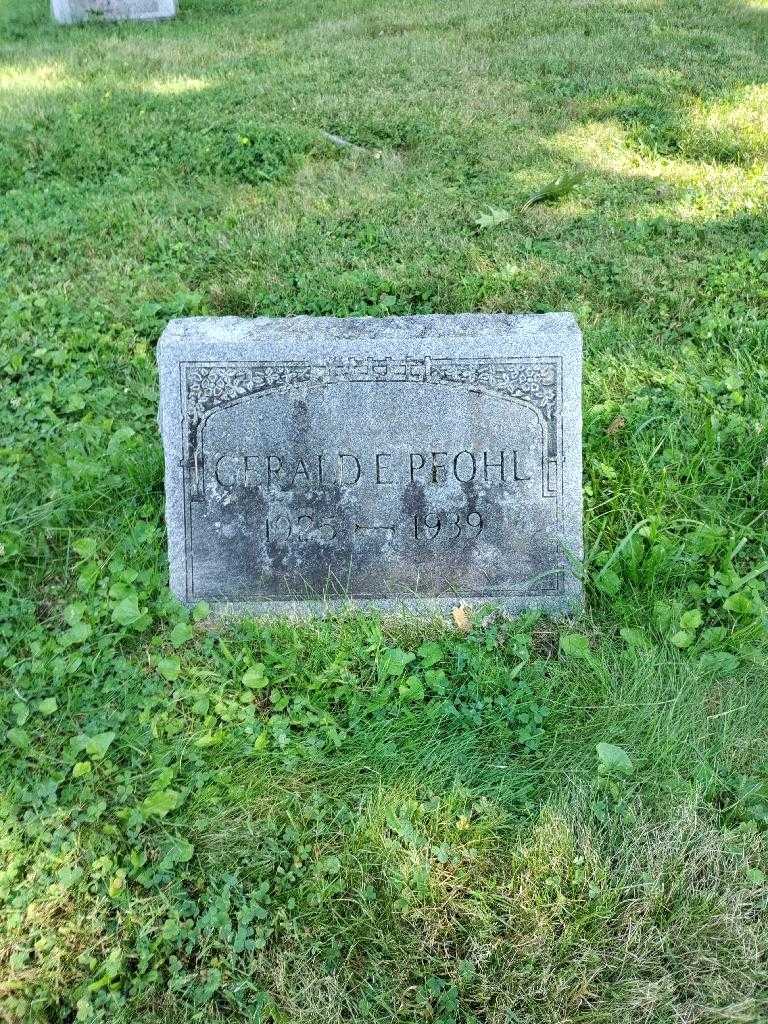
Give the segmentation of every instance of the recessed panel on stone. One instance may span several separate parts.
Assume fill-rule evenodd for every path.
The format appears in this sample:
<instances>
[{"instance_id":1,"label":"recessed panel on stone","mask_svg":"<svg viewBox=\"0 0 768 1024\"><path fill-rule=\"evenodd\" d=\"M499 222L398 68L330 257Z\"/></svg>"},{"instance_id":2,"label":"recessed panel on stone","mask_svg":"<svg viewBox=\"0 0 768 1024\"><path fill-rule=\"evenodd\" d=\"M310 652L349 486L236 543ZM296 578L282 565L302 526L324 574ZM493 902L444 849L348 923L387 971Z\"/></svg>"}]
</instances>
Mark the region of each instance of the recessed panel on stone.
<instances>
[{"instance_id":1,"label":"recessed panel on stone","mask_svg":"<svg viewBox=\"0 0 768 1024\"><path fill-rule=\"evenodd\" d=\"M390 610L442 611L458 602L492 602L513 611L531 608L562 612L581 602L578 565L582 552L581 442L581 335L572 315L469 315L344 319L298 317L283 319L194 318L171 321L160 342L161 421L166 463L166 512L173 593L189 605L205 599L219 610L314 614L348 602Z\"/></svg>"},{"instance_id":2,"label":"recessed panel on stone","mask_svg":"<svg viewBox=\"0 0 768 1024\"><path fill-rule=\"evenodd\" d=\"M177 0L51 0L52 14L56 21L62 24L70 24L83 21L103 19L111 21L122 20L155 20L174 17L177 12Z\"/></svg>"}]
</instances>

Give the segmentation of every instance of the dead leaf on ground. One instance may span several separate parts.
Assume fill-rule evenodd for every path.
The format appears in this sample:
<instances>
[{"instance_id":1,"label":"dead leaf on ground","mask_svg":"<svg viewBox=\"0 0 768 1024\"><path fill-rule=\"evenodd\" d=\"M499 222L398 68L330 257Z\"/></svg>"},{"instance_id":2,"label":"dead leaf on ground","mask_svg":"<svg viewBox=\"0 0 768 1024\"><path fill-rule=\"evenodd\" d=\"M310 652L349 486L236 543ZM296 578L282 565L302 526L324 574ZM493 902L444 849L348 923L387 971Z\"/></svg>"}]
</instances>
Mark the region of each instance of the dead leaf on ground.
<instances>
[{"instance_id":1,"label":"dead leaf on ground","mask_svg":"<svg viewBox=\"0 0 768 1024\"><path fill-rule=\"evenodd\" d=\"M489 205L486 212L482 212L474 219L474 223L479 230L488 229L509 221L512 218L510 212L502 208L496 208Z\"/></svg>"},{"instance_id":2,"label":"dead leaf on ground","mask_svg":"<svg viewBox=\"0 0 768 1024\"><path fill-rule=\"evenodd\" d=\"M582 173L570 174L565 173L560 175L549 182L539 190L533 193L520 207L520 212L524 212L536 204L561 198L569 194L582 181L584 176Z\"/></svg>"},{"instance_id":3,"label":"dead leaf on ground","mask_svg":"<svg viewBox=\"0 0 768 1024\"><path fill-rule=\"evenodd\" d=\"M473 618L471 609L463 603L453 608L452 613L452 617L457 630L464 633L470 632L473 624Z\"/></svg>"},{"instance_id":4,"label":"dead leaf on ground","mask_svg":"<svg viewBox=\"0 0 768 1024\"><path fill-rule=\"evenodd\" d=\"M623 429L626 425L626 419L622 416L617 416L606 429L606 434L610 436L614 435Z\"/></svg>"}]
</instances>

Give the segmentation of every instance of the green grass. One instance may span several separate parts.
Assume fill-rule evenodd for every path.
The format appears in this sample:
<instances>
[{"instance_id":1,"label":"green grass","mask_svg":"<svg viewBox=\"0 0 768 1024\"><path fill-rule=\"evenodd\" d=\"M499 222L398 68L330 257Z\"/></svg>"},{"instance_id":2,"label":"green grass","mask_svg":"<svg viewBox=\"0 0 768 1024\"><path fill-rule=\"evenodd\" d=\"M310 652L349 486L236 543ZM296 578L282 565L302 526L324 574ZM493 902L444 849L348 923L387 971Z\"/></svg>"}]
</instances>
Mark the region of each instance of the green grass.
<instances>
[{"instance_id":1,"label":"green grass","mask_svg":"<svg viewBox=\"0 0 768 1024\"><path fill-rule=\"evenodd\" d=\"M167 1022L550 1024L756 1022L768 1019L768 706L765 584L768 571L768 7L763 0L383 0L185 0L174 23L55 28L43 0L0 0L0 667L0 1020ZM585 331L585 478L588 614L569 625L480 614L471 633L350 615L311 624L214 624L175 605L167 591L153 345L169 316L184 314L350 314L573 309ZM524 201L559 175L581 176L571 192L521 212ZM490 207L508 212L494 227L477 227Z\"/></svg>"}]
</instances>

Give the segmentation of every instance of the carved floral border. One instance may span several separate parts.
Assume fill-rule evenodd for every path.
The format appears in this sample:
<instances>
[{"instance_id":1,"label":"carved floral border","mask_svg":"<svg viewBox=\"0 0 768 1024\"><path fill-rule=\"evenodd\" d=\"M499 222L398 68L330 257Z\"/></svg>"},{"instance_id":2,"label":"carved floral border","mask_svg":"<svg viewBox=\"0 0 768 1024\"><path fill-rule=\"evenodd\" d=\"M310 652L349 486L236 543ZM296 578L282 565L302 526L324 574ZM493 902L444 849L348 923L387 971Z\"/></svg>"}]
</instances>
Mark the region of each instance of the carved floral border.
<instances>
[{"instance_id":1,"label":"carved floral border","mask_svg":"<svg viewBox=\"0 0 768 1024\"><path fill-rule=\"evenodd\" d=\"M539 412L546 427L548 459L556 459L558 454L557 411L558 383L558 364L556 359L538 359L527 361L490 357L468 358L405 357L359 358L352 357L325 361L297 360L186 365L186 462L189 467L196 465L202 427L212 411L244 398L295 387L328 385L336 383L391 383L396 382L463 385L469 390L516 400L531 406Z\"/></svg>"}]
</instances>

